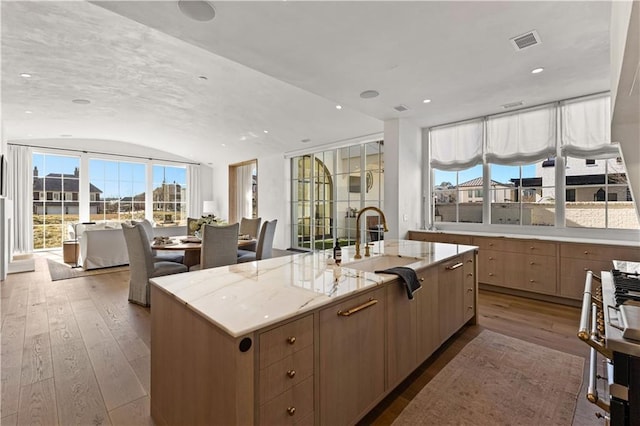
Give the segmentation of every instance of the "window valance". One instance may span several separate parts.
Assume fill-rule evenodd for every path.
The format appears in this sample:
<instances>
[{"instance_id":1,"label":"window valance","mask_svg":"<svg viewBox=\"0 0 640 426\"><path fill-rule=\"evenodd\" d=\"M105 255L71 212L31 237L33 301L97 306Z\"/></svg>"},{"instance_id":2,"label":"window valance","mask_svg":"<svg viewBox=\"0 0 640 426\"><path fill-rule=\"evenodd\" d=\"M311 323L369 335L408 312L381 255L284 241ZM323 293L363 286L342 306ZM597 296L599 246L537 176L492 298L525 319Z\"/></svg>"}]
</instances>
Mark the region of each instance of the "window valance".
<instances>
[{"instance_id":1,"label":"window valance","mask_svg":"<svg viewBox=\"0 0 640 426\"><path fill-rule=\"evenodd\" d=\"M482 120L475 120L448 126L430 129L431 163L432 167L443 170L462 170L481 163L482 159L483 131L483 124Z\"/></svg>"},{"instance_id":2,"label":"window valance","mask_svg":"<svg viewBox=\"0 0 640 426\"><path fill-rule=\"evenodd\" d=\"M487 118L487 134L486 161L491 163L516 165L529 163L556 155L556 110L554 105L541 107L512 114L492 117Z\"/></svg>"},{"instance_id":3,"label":"window valance","mask_svg":"<svg viewBox=\"0 0 640 426\"><path fill-rule=\"evenodd\" d=\"M608 158L619 155L619 148L617 144L611 144L611 113L609 96L598 97L563 103L561 107L562 126L561 139L561 154L573 157L594 159L599 158Z\"/></svg>"}]
</instances>

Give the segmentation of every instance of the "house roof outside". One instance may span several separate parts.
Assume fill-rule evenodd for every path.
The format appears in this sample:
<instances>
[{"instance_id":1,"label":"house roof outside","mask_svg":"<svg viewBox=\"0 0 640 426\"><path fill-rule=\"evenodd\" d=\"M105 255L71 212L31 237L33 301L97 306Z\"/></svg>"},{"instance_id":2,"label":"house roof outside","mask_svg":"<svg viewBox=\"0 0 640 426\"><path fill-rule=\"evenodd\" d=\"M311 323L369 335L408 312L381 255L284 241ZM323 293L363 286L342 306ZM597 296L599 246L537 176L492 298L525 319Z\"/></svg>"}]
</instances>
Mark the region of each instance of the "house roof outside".
<instances>
[{"instance_id":1,"label":"house roof outside","mask_svg":"<svg viewBox=\"0 0 640 426\"><path fill-rule=\"evenodd\" d=\"M33 191L44 191L44 181L46 178L46 191L59 192L63 191L63 179L64 181L64 192L79 192L79 178L73 174L50 173L44 177L34 177L33 187ZM94 185L90 183L90 193L102 193L102 191Z\"/></svg>"},{"instance_id":2,"label":"house roof outside","mask_svg":"<svg viewBox=\"0 0 640 426\"><path fill-rule=\"evenodd\" d=\"M479 177L462 183L458 185L459 188L466 187L482 187L484 179L481 177ZM491 179L490 184L492 186L500 186L509 187L513 185L510 183L502 183Z\"/></svg>"}]
</instances>

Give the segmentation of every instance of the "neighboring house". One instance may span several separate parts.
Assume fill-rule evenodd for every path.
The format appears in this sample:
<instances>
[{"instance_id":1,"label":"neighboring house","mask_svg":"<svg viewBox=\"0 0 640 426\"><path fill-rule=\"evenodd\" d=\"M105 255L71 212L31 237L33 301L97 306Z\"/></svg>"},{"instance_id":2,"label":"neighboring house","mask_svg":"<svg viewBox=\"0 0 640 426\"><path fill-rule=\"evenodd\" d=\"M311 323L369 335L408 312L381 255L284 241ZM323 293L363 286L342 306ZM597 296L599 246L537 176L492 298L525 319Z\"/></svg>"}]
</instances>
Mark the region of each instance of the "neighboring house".
<instances>
[{"instance_id":1,"label":"neighboring house","mask_svg":"<svg viewBox=\"0 0 640 426\"><path fill-rule=\"evenodd\" d=\"M566 202L582 202L605 201L605 180L608 175L608 201L632 201L630 190L624 170L624 166L621 158L603 160L581 159L568 157L566 161ZM550 158L536 165L536 178L523 179L523 187L542 187L542 196L555 199L555 191L554 187L555 177L555 158ZM517 180L513 180L517 185Z\"/></svg>"},{"instance_id":2,"label":"neighboring house","mask_svg":"<svg viewBox=\"0 0 640 426\"><path fill-rule=\"evenodd\" d=\"M47 214L78 214L79 210L79 169L76 167L73 174L51 173L43 177L39 176L38 168L34 166L33 177L33 213L38 215ZM90 183L90 201L100 201L101 190ZM99 213L101 208L99 203L91 203L91 214Z\"/></svg>"},{"instance_id":3,"label":"neighboring house","mask_svg":"<svg viewBox=\"0 0 640 426\"><path fill-rule=\"evenodd\" d=\"M174 183L168 183L164 182L158 187L153 190L153 211L164 210L171 210L167 205L174 203L180 203L184 199L186 199L183 190L182 185Z\"/></svg>"},{"instance_id":4,"label":"neighboring house","mask_svg":"<svg viewBox=\"0 0 640 426\"><path fill-rule=\"evenodd\" d=\"M462 203L475 202L482 203L484 198L483 187L483 177L479 177L462 183L457 186L459 197L459 202ZM508 202L514 200L514 195L513 184L509 183L505 184L492 180L490 182L490 197L492 202Z\"/></svg>"}]
</instances>

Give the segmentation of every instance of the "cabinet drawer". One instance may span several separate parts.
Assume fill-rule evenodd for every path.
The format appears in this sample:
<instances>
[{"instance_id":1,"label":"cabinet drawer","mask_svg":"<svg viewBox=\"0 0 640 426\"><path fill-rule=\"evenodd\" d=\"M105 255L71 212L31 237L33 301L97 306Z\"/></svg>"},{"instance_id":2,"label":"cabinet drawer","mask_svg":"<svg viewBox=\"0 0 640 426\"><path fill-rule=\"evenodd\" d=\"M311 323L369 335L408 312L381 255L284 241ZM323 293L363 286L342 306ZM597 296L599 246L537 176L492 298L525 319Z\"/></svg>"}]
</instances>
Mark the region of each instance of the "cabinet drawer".
<instances>
[{"instance_id":1,"label":"cabinet drawer","mask_svg":"<svg viewBox=\"0 0 640 426\"><path fill-rule=\"evenodd\" d=\"M552 242L545 242L537 240L521 240L513 244L513 251L525 254L537 255L550 256L556 256L556 244Z\"/></svg>"},{"instance_id":2,"label":"cabinet drawer","mask_svg":"<svg viewBox=\"0 0 640 426\"><path fill-rule=\"evenodd\" d=\"M274 399L260 406L260 425L287 425L302 424L304 420L308 421L308 415L313 412L313 376L308 378L299 384L293 387Z\"/></svg>"},{"instance_id":3,"label":"cabinet drawer","mask_svg":"<svg viewBox=\"0 0 640 426\"><path fill-rule=\"evenodd\" d=\"M603 261L584 259L561 258L560 269L560 295L566 297L577 299L582 299L585 283L586 271L591 270L599 276L602 271L612 270L613 266L612 261Z\"/></svg>"},{"instance_id":4,"label":"cabinet drawer","mask_svg":"<svg viewBox=\"0 0 640 426\"><path fill-rule=\"evenodd\" d=\"M494 285L504 285L504 265L503 263L504 253L496 251L480 249L478 253L478 281L481 282Z\"/></svg>"},{"instance_id":5,"label":"cabinet drawer","mask_svg":"<svg viewBox=\"0 0 640 426\"><path fill-rule=\"evenodd\" d=\"M550 294L556 294L556 257L530 255L525 257L522 274L521 287L524 290Z\"/></svg>"},{"instance_id":6,"label":"cabinet drawer","mask_svg":"<svg viewBox=\"0 0 640 426\"><path fill-rule=\"evenodd\" d=\"M562 258L569 258L589 260L595 260L606 261L619 260L640 261L640 250L634 247L614 246L591 244L570 244L566 243L561 245L561 252L560 254Z\"/></svg>"},{"instance_id":7,"label":"cabinet drawer","mask_svg":"<svg viewBox=\"0 0 640 426\"><path fill-rule=\"evenodd\" d=\"M312 344L313 342L313 314L302 318L261 334L259 338L260 344L260 368L262 369Z\"/></svg>"},{"instance_id":8,"label":"cabinet drawer","mask_svg":"<svg viewBox=\"0 0 640 426\"><path fill-rule=\"evenodd\" d=\"M464 322L468 321L471 318L475 315L475 293L473 288L465 288L464 292Z\"/></svg>"},{"instance_id":9,"label":"cabinet drawer","mask_svg":"<svg viewBox=\"0 0 640 426\"><path fill-rule=\"evenodd\" d=\"M473 244L479 247L481 252L482 249L489 250L504 250L507 244L504 238L477 237L472 237Z\"/></svg>"},{"instance_id":10,"label":"cabinet drawer","mask_svg":"<svg viewBox=\"0 0 640 426\"><path fill-rule=\"evenodd\" d=\"M275 363L260 371L260 400L262 404L272 399L291 387L296 385L313 375L313 344Z\"/></svg>"}]
</instances>

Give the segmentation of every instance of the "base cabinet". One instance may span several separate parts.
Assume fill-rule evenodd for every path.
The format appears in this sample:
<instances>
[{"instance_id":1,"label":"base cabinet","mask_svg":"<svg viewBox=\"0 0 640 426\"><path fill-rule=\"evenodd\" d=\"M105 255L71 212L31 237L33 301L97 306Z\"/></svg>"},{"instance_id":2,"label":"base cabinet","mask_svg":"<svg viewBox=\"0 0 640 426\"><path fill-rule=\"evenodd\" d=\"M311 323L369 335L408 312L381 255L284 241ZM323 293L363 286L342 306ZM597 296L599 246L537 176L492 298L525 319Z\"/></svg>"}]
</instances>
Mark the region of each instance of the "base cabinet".
<instances>
[{"instance_id":1,"label":"base cabinet","mask_svg":"<svg viewBox=\"0 0 640 426\"><path fill-rule=\"evenodd\" d=\"M385 339L385 289L383 288L350 299L340 304L321 310L319 317L319 347L320 423L328 425L342 425L351 424L369 411L385 391Z\"/></svg>"},{"instance_id":2,"label":"base cabinet","mask_svg":"<svg viewBox=\"0 0 640 426\"><path fill-rule=\"evenodd\" d=\"M155 305L151 312L151 412L155 424L224 425L348 425L355 424L435 351L443 342L469 321L475 321L477 284L477 254L473 251L417 271L422 288L409 299L405 287L398 279L238 338L233 338L171 295L153 286L150 291Z\"/></svg>"}]
</instances>

